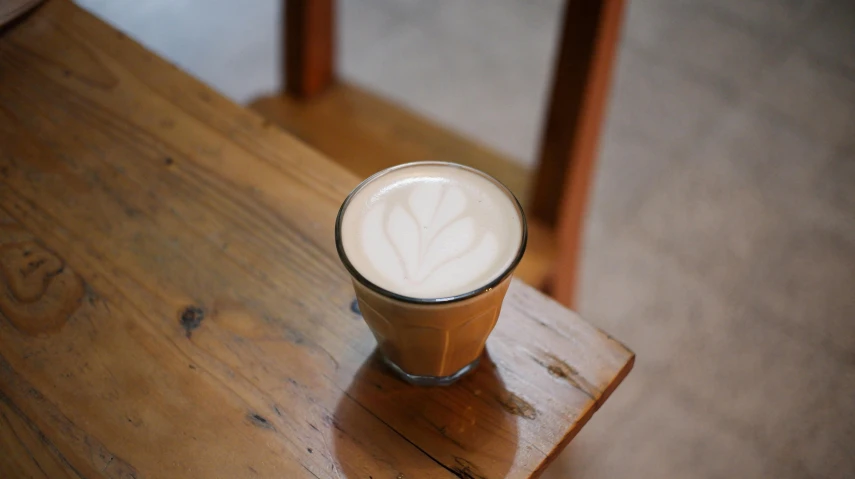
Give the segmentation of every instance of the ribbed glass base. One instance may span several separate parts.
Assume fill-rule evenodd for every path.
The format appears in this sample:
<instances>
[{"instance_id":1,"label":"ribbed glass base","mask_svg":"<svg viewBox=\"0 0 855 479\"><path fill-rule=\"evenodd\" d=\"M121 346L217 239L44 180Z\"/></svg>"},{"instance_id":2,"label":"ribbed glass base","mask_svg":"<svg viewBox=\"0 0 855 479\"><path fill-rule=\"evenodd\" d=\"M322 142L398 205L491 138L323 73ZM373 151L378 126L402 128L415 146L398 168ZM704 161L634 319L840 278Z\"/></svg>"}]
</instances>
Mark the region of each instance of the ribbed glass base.
<instances>
[{"instance_id":1,"label":"ribbed glass base","mask_svg":"<svg viewBox=\"0 0 855 479\"><path fill-rule=\"evenodd\" d=\"M465 366L453 374L446 376L420 376L407 373L393 362L384 356L385 363L403 379L410 384L421 386L446 386L451 384L472 371L477 367L480 361L480 357L471 363Z\"/></svg>"}]
</instances>

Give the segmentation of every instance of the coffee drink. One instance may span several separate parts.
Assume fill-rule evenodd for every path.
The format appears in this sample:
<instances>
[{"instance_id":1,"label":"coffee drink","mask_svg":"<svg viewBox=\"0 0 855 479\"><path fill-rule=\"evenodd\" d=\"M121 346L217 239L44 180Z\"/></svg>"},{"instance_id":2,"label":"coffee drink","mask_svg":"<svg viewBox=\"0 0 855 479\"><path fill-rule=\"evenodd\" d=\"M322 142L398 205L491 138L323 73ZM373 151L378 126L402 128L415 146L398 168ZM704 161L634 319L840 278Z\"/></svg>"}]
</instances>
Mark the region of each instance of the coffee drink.
<instances>
[{"instance_id":1,"label":"coffee drink","mask_svg":"<svg viewBox=\"0 0 855 479\"><path fill-rule=\"evenodd\" d=\"M391 292L414 298L439 298L455 296L477 289L504 273L516 256L522 240L522 223L515 199L492 180L475 171L454 166L429 163L390 171L368 183L353 196L342 220L342 241L346 255L355 268L369 281Z\"/></svg>"},{"instance_id":2,"label":"coffee drink","mask_svg":"<svg viewBox=\"0 0 855 479\"><path fill-rule=\"evenodd\" d=\"M450 163L422 162L397 166L376 174L364 182L344 201L336 225L336 242L340 257L352 276L362 314L374 334L387 361L407 379L416 383L440 384L452 381L474 366L495 323L513 270L524 252L526 237L525 219L518 202L506 188L494 179L474 169Z\"/></svg>"}]
</instances>

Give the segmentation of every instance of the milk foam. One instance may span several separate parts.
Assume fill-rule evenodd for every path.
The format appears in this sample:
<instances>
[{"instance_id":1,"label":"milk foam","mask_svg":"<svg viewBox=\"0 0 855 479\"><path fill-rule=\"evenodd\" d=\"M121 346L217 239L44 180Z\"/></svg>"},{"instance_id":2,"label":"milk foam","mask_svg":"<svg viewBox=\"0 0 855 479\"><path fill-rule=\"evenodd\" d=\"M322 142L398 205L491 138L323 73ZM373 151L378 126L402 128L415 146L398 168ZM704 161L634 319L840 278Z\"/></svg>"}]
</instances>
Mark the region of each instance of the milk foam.
<instances>
[{"instance_id":1,"label":"milk foam","mask_svg":"<svg viewBox=\"0 0 855 479\"><path fill-rule=\"evenodd\" d=\"M441 298L469 292L485 285L505 272L517 255L522 241L522 223L516 202L496 183L474 171L446 164L422 163L390 171L371 181L355 194L344 213L341 230L342 245L349 261L368 280L387 290L406 296L421 298Z\"/></svg>"}]
</instances>

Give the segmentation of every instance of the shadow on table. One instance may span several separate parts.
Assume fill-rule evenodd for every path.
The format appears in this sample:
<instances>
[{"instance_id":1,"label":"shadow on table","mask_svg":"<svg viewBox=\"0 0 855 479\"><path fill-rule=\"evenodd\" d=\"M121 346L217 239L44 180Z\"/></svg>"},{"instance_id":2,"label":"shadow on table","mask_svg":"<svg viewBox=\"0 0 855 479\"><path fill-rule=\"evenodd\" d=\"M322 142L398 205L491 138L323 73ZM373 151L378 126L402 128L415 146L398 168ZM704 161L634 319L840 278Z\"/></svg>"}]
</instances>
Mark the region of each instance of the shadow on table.
<instances>
[{"instance_id":1,"label":"shadow on table","mask_svg":"<svg viewBox=\"0 0 855 479\"><path fill-rule=\"evenodd\" d=\"M384 477L383 472L396 472L390 477L421 477L438 462L461 477L505 477L514 463L518 439L516 418L503 410L498 400L507 392L495 365L486 351L477 370L449 387L418 387L402 382L383 362L376 350L363 364L338 404L334 416L334 449L337 461L347 478ZM379 421L371 420L374 415Z\"/></svg>"}]
</instances>

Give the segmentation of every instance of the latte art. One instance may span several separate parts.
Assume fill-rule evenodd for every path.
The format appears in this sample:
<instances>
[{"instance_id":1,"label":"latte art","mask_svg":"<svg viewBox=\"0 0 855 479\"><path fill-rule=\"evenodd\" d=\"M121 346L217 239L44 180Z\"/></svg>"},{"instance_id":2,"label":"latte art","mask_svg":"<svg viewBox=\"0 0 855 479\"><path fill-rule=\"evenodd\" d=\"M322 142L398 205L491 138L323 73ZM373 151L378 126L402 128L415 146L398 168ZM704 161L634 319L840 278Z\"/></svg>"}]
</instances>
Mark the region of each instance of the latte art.
<instances>
[{"instance_id":1,"label":"latte art","mask_svg":"<svg viewBox=\"0 0 855 479\"><path fill-rule=\"evenodd\" d=\"M388 172L366 185L357 192L344 214L341 233L345 252L355 268L370 281L395 293L418 298L439 298L465 293L485 285L503 273L515 258L521 243L521 221L516 203L499 185L476 172L451 165L437 164L424 164Z\"/></svg>"},{"instance_id":2,"label":"latte art","mask_svg":"<svg viewBox=\"0 0 855 479\"><path fill-rule=\"evenodd\" d=\"M413 288L435 290L444 285L451 288L460 284L466 284L484 273L498 253L498 245L493 231L481 232L481 238L476 238L475 221L470 217L462 214L468 200L458 187L426 184L414 188L410 195L407 207L396 203L387 213L388 204L379 204L367 214L363 222L362 251L388 280L403 282ZM395 253L392 258L387 258L391 250Z\"/></svg>"}]
</instances>

